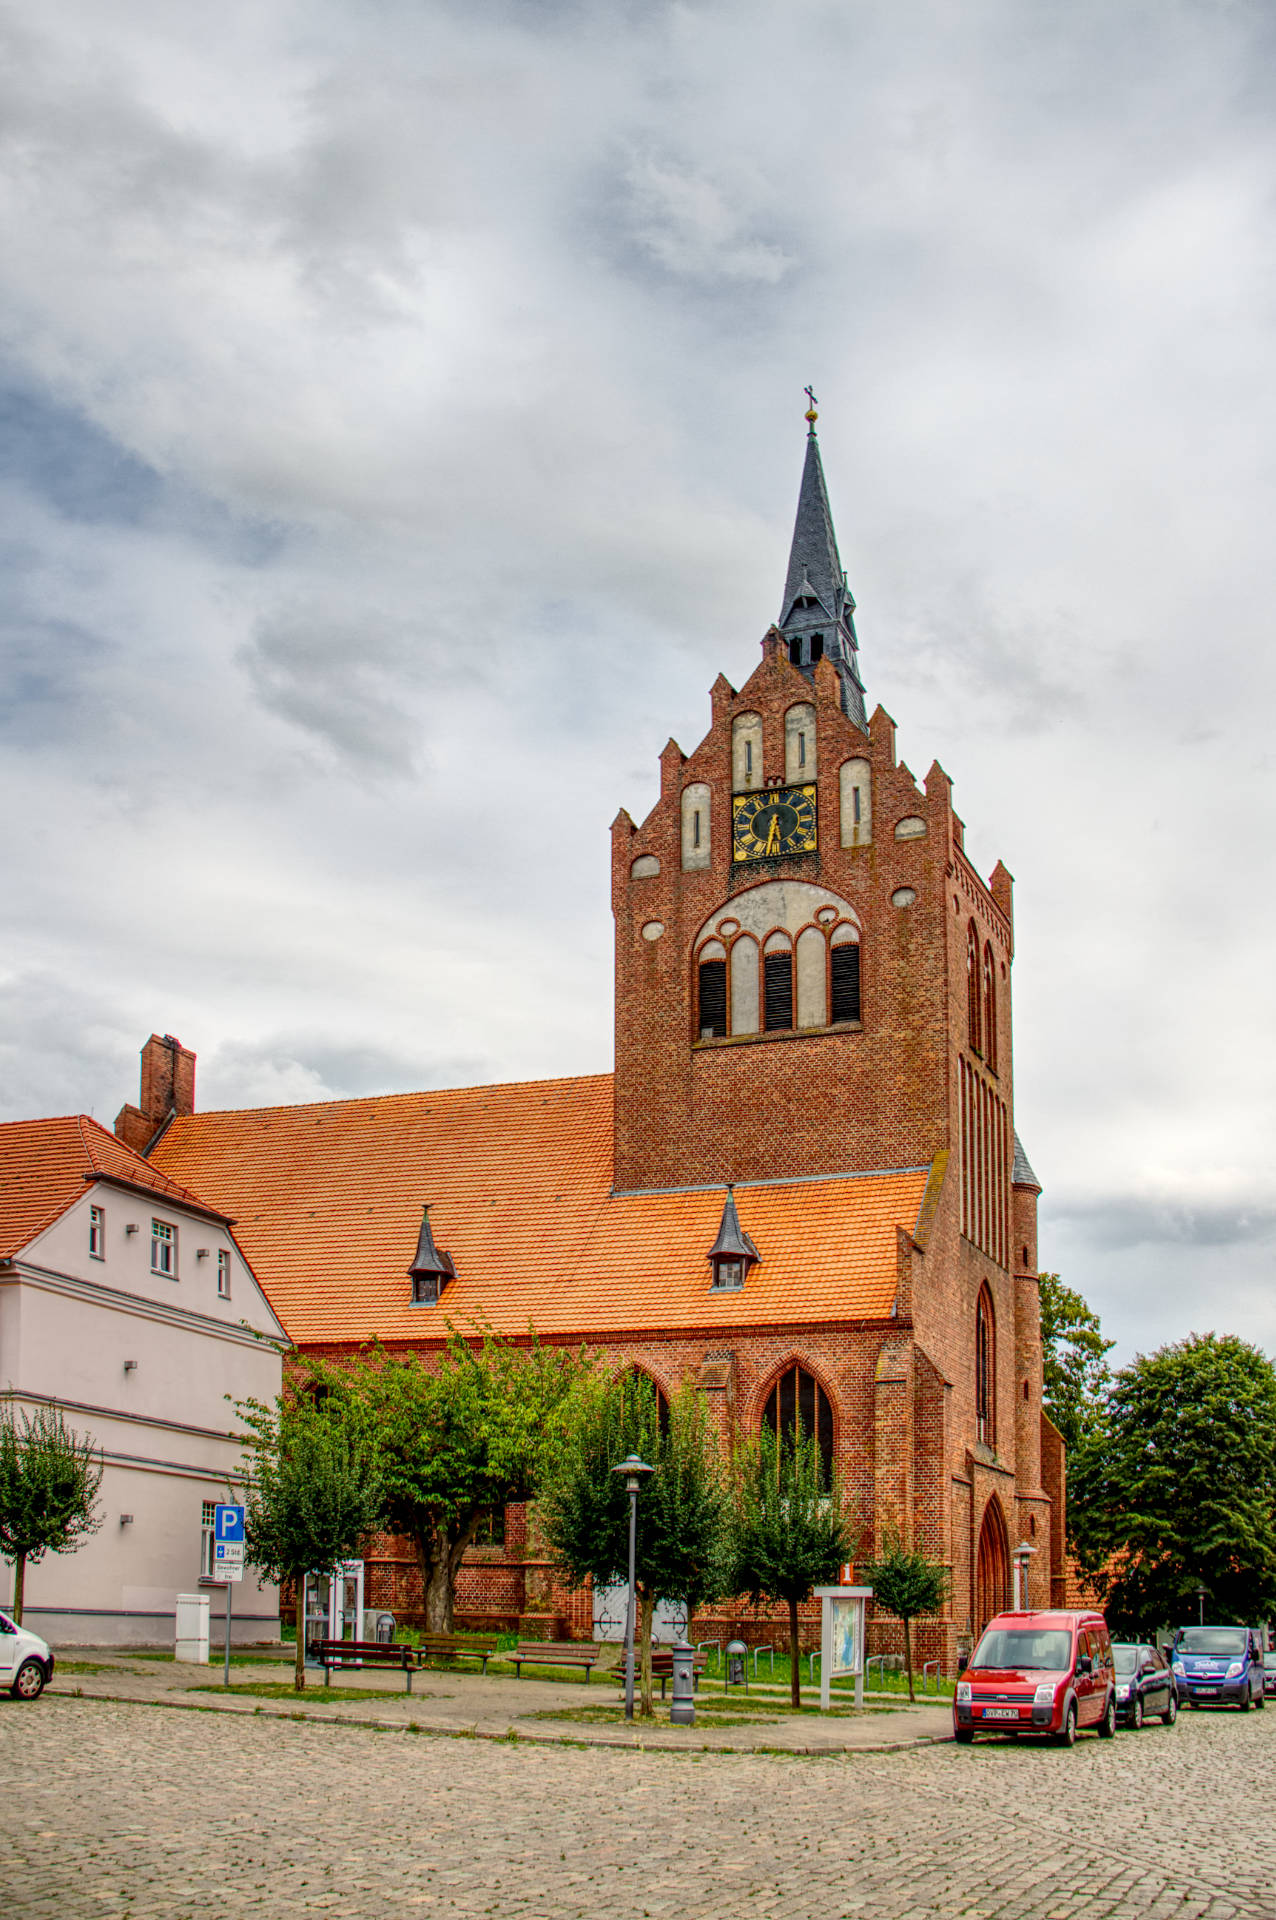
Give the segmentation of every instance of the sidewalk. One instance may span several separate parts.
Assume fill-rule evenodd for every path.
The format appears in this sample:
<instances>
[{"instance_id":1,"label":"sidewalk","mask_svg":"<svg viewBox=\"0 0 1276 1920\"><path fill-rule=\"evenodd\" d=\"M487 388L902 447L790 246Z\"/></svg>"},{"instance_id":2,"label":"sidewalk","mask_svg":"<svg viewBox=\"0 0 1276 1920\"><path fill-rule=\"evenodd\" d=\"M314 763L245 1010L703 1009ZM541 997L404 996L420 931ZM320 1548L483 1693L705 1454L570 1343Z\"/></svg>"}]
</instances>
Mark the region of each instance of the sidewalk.
<instances>
[{"instance_id":1,"label":"sidewalk","mask_svg":"<svg viewBox=\"0 0 1276 1920\"><path fill-rule=\"evenodd\" d=\"M733 1689L729 1724L723 1724L722 1696L703 1687L697 1697L697 1725L671 1726L668 1701L656 1700L656 1719L647 1722L592 1718L618 1708L618 1673L596 1674L591 1684L430 1668L413 1676L413 1694L393 1691L403 1683L393 1671L347 1671L333 1677L341 1701L313 1700L306 1694L264 1698L235 1688L264 1683L292 1684L291 1658L231 1666L231 1692L222 1692L220 1661L203 1668L156 1659L143 1659L119 1649L74 1648L59 1657L50 1693L221 1712L259 1714L450 1736L651 1750L790 1753L881 1752L950 1738L952 1713L947 1702L909 1705L870 1699L864 1713L828 1716L745 1706ZM307 1688L322 1682L322 1674L307 1673ZM804 1690L804 1700L818 1700L818 1690Z\"/></svg>"}]
</instances>

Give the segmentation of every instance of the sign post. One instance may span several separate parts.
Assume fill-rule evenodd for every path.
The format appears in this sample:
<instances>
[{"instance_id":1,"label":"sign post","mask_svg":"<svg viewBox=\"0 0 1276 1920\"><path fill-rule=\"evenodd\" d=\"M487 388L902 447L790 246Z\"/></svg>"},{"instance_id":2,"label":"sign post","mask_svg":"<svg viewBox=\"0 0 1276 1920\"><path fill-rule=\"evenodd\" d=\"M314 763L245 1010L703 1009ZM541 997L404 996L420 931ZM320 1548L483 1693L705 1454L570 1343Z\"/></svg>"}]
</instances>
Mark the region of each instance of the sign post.
<instances>
[{"instance_id":1,"label":"sign post","mask_svg":"<svg viewBox=\"0 0 1276 1920\"><path fill-rule=\"evenodd\" d=\"M815 1596L821 1603L821 1710L828 1711L831 1704L831 1683L834 1678L853 1676L855 1680L855 1706L862 1709L864 1696L865 1647L865 1614L867 1600L872 1597L872 1587L838 1586L815 1588Z\"/></svg>"},{"instance_id":2,"label":"sign post","mask_svg":"<svg viewBox=\"0 0 1276 1920\"><path fill-rule=\"evenodd\" d=\"M223 1583L225 1593L224 1687L228 1688L230 1683L230 1658L233 1584L240 1582L243 1577L245 1530L245 1508L241 1505L217 1504L214 1513L214 1576Z\"/></svg>"}]
</instances>

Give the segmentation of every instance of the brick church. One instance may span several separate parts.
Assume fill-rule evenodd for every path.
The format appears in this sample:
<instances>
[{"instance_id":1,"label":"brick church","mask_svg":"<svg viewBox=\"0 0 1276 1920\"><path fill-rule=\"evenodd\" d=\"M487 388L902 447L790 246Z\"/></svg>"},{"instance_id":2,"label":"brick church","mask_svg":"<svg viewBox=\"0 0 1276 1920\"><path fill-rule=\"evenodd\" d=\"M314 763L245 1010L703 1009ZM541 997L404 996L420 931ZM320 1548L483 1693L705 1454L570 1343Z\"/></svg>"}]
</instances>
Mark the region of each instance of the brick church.
<instances>
[{"instance_id":1,"label":"brick church","mask_svg":"<svg viewBox=\"0 0 1276 1920\"><path fill-rule=\"evenodd\" d=\"M707 1396L724 1443L761 1427L811 1435L849 1493L865 1558L892 1528L952 1568L948 1616L922 1631L923 1654L946 1662L1019 1587L1034 1606L1062 1598L1064 1467L1062 1441L1043 1413L1036 1240L1037 1182L1013 1130L1012 881L1000 863L985 882L967 856L947 774L935 763L920 786L895 754L895 725L880 707L867 715L852 598L840 563L812 413L781 613L742 689L717 678L708 733L689 755L671 740L660 757L660 799L638 826L623 809L611 827L615 948L615 1074L241 1111L194 1111L194 1057L169 1036L144 1048L141 1105L123 1109L116 1130L164 1173L228 1216L270 1302L297 1346L339 1355L377 1337L392 1350L438 1348L450 1322L600 1349L617 1368L640 1367L666 1395L690 1378ZM588 1603L562 1592L513 1508L489 1545L470 1550L458 1593L459 1619L589 1633ZM369 1603L411 1612L415 1567L391 1546L370 1567Z\"/></svg>"}]
</instances>

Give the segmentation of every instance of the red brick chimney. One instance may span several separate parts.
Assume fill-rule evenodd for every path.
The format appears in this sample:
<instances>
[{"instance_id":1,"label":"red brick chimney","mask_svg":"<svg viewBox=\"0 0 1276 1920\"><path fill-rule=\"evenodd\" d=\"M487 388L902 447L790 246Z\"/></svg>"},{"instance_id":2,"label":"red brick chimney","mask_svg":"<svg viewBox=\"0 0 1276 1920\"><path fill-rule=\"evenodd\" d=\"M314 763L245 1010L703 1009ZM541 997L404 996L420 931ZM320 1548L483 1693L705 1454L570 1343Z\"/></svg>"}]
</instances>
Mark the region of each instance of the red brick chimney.
<instances>
[{"instance_id":1,"label":"red brick chimney","mask_svg":"<svg viewBox=\"0 0 1276 1920\"><path fill-rule=\"evenodd\" d=\"M152 1034L141 1051L140 1105L126 1104L117 1115L114 1127L115 1135L136 1151L144 1154L161 1127L174 1115L187 1115L194 1111L195 1052L183 1047L175 1036Z\"/></svg>"}]
</instances>

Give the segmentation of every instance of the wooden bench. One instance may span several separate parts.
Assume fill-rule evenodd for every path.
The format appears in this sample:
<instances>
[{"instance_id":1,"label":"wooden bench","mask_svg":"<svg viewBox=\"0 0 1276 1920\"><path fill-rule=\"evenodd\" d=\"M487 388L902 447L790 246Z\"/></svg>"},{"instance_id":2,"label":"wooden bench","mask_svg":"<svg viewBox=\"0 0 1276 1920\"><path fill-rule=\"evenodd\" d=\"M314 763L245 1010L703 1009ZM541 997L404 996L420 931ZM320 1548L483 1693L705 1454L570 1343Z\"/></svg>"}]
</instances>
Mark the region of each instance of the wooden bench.
<instances>
[{"instance_id":1,"label":"wooden bench","mask_svg":"<svg viewBox=\"0 0 1276 1920\"><path fill-rule=\"evenodd\" d=\"M419 1650L422 1665L428 1659L451 1659L471 1657L481 1660L484 1675L488 1660L496 1655L498 1642L496 1637L478 1638L436 1634L421 1634Z\"/></svg>"},{"instance_id":2,"label":"wooden bench","mask_svg":"<svg viewBox=\"0 0 1276 1920\"><path fill-rule=\"evenodd\" d=\"M412 1675L420 1663L417 1650L404 1644L344 1640L322 1639L313 1644L314 1650L324 1668L326 1684L332 1668L355 1667L389 1667L405 1673L405 1692L412 1693Z\"/></svg>"},{"instance_id":3,"label":"wooden bench","mask_svg":"<svg viewBox=\"0 0 1276 1920\"><path fill-rule=\"evenodd\" d=\"M593 1667L609 1656L611 1650L603 1643L581 1642L520 1642L514 1649L499 1656L502 1660L509 1660L514 1664L517 1678L521 1678L521 1665L526 1664L534 1666L584 1668L586 1685Z\"/></svg>"},{"instance_id":4,"label":"wooden bench","mask_svg":"<svg viewBox=\"0 0 1276 1920\"><path fill-rule=\"evenodd\" d=\"M651 1655L651 1668L653 1681L659 1677L661 1685L661 1699L665 1699L665 1689L673 1674L673 1658L672 1649L668 1647L653 1647ZM694 1651L692 1665L693 1690L698 1690L699 1678L708 1661L708 1649ZM635 1683L639 1685L641 1676L641 1650L635 1647Z\"/></svg>"}]
</instances>

